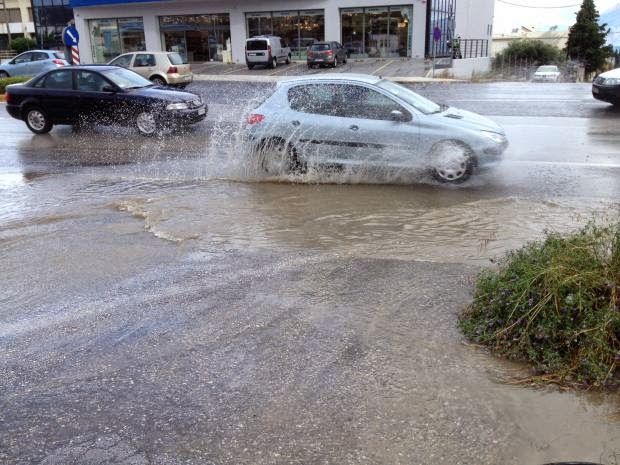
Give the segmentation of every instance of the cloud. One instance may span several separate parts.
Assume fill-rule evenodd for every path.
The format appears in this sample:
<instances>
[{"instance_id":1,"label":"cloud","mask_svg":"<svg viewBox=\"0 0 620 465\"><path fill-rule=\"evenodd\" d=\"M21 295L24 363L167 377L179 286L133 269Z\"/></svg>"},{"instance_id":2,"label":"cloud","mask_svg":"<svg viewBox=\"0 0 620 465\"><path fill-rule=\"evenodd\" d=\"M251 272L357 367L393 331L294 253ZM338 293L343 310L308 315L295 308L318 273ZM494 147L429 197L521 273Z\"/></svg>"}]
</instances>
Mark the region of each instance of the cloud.
<instances>
[{"instance_id":1,"label":"cloud","mask_svg":"<svg viewBox=\"0 0 620 465\"><path fill-rule=\"evenodd\" d=\"M559 25L561 29L566 29L574 23L576 13L579 9L579 6L568 8L527 8L514 6L503 3L496 0L495 5L494 32L508 32L512 29L522 25L535 27L540 29L555 25ZM581 4L580 0L507 0L512 2L526 5L537 6L541 5L548 6L561 6L575 4ZM601 14L615 7L620 6L620 0L595 0L595 4Z\"/></svg>"}]
</instances>

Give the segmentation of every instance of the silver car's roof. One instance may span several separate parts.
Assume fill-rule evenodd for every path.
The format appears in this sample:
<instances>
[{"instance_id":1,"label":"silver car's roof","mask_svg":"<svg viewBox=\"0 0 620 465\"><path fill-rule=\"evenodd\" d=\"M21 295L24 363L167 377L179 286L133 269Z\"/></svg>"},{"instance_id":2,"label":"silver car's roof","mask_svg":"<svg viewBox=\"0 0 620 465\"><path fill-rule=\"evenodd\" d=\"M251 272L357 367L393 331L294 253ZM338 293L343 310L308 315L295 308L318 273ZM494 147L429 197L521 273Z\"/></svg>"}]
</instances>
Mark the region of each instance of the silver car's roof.
<instances>
[{"instance_id":1,"label":"silver car's roof","mask_svg":"<svg viewBox=\"0 0 620 465\"><path fill-rule=\"evenodd\" d=\"M376 84L383 79L379 76L365 74L343 73L322 73L312 75L289 77L285 78L278 82L278 85L286 85L304 82L338 81L347 82L356 82L370 84Z\"/></svg>"}]
</instances>

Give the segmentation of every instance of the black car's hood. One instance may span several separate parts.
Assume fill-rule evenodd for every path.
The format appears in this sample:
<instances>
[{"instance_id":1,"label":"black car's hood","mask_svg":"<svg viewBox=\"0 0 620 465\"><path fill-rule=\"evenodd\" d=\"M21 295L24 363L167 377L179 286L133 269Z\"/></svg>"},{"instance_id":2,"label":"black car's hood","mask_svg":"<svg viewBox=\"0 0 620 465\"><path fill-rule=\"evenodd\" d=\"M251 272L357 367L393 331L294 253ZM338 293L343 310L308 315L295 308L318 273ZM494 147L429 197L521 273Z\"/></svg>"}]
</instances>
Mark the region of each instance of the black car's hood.
<instances>
[{"instance_id":1,"label":"black car's hood","mask_svg":"<svg viewBox=\"0 0 620 465\"><path fill-rule=\"evenodd\" d=\"M151 98L172 102L181 102L179 101L188 102L193 101L200 98L196 95L188 92L173 90L169 88L156 86L125 90L128 93L142 97Z\"/></svg>"}]
</instances>

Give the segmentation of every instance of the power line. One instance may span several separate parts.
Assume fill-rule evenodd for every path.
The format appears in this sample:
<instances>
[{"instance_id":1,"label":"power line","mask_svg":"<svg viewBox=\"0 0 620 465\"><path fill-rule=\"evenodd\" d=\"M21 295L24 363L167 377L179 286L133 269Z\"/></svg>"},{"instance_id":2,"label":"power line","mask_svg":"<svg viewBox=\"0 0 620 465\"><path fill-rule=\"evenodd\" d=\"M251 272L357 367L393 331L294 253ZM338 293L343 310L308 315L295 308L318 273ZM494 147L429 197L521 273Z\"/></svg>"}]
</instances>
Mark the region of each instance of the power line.
<instances>
[{"instance_id":1,"label":"power line","mask_svg":"<svg viewBox=\"0 0 620 465\"><path fill-rule=\"evenodd\" d=\"M496 0L497 2L502 3L513 6L532 9L559 9L572 8L581 6L581 4L575 4L559 6L535 6L516 3L511 2L504 0Z\"/></svg>"}]
</instances>

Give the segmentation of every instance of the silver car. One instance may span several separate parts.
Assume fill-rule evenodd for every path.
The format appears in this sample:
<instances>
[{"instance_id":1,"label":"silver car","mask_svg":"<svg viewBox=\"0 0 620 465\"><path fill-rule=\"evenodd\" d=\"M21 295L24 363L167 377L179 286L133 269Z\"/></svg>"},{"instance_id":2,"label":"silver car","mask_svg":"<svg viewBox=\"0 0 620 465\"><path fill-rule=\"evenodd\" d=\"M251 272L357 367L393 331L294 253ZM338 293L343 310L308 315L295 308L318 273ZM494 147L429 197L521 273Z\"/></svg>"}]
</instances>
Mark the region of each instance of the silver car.
<instances>
[{"instance_id":1,"label":"silver car","mask_svg":"<svg viewBox=\"0 0 620 465\"><path fill-rule=\"evenodd\" d=\"M508 145L504 130L491 120L471 112L437 104L396 83L376 76L345 74L318 74L292 78L279 82L274 93L248 117L247 125L248 137L254 154L258 154L260 165L267 173L305 172L309 166L373 167L412 170L429 170L440 182L459 183L468 179L475 170L497 163Z\"/></svg>"},{"instance_id":2,"label":"silver car","mask_svg":"<svg viewBox=\"0 0 620 465\"><path fill-rule=\"evenodd\" d=\"M46 71L70 64L65 59L65 55L61 52L54 50L31 50L18 55L7 63L0 65L0 78L20 76L34 76Z\"/></svg>"}]
</instances>

